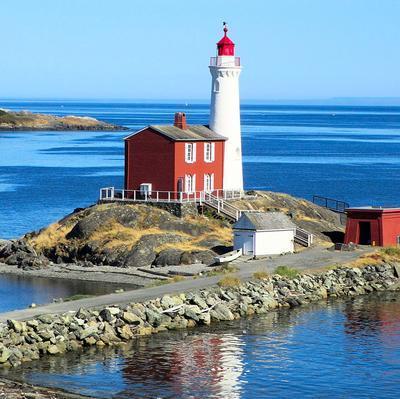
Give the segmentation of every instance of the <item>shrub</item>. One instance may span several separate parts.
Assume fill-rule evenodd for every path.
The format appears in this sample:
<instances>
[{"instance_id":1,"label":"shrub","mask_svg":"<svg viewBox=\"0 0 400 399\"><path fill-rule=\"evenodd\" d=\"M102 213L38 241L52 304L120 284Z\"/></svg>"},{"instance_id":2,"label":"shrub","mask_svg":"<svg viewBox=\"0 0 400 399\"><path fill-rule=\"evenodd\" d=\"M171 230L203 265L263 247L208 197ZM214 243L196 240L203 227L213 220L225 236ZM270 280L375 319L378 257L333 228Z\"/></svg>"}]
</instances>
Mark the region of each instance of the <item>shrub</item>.
<instances>
[{"instance_id":1,"label":"shrub","mask_svg":"<svg viewBox=\"0 0 400 399\"><path fill-rule=\"evenodd\" d=\"M298 276L299 272L296 269L288 267L289 266L278 266L274 271L274 273L287 278L292 279Z\"/></svg>"},{"instance_id":2,"label":"shrub","mask_svg":"<svg viewBox=\"0 0 400 399\"><path fill-rule=\"evenodd\" d=\"M265 271L260 270L260 271L255 272L253 275L254 278L257 279L261 280L266 279L269 277L269 274Z\"/></svg>"},{"instance_id":3,"label":"shrub","mask_svg":"<svg viewBox=\"0 0 400 399\"><path fill-rule=\"evenodd\" d=\"M236 287L240 285L241 284L241 280L238 277L234 276L225 276L216 284L221 287Z\"/></svg>"},{"instance_id":4,"label":"shrub","mask_svg":"<svg viewBox=\"0 0 400 399\"><path fill-rule=\"evenodd\" d=\"M227 274L237 272L239 269L237 267L226 264L227 265L225 265L215 268L212 270L208 272L206 272L206 276L210 277L223 274Z\"/></svg>"},{"instance_id":5,"label":"shrub","mask_svg":"<svg viewBox=\"0 0 400 399\"><path fill-rule=\"evenodd\" d=\"M387 247L385 248L384 248L380 251L384 254L393 257L400 258L400 248L398 247Z\"/></svg>"}]
</instances>

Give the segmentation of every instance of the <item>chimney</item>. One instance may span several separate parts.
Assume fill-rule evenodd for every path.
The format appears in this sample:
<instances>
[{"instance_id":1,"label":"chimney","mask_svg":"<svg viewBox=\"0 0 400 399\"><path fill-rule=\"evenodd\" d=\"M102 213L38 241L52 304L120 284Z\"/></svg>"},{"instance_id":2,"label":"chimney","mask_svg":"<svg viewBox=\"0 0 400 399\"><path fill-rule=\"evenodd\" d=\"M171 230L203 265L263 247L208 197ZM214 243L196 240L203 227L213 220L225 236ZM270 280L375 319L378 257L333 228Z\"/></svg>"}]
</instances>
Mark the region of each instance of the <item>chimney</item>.
<instances>
[{"instance_id":1,"label":"chimney","mask_svg":"<svg viewBox=\"0 0 400 399\"><path fill-rule=\"evenodd\" d=\"M181 112L177 112L175 113L174 126L183 130L186 130L187 128L186 117L185 113Z\"/></svg>"}]
</instances>

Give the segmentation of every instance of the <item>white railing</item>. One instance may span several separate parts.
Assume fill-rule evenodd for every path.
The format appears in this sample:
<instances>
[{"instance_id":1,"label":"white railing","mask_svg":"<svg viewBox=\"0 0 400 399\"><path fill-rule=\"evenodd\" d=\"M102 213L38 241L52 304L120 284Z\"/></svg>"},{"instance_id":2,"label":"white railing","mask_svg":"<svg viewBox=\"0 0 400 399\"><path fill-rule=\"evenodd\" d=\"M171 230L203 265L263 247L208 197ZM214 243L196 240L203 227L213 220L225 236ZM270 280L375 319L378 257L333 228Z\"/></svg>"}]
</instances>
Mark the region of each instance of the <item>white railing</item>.
<instances>
[{"instance_id":1,"label":"white railing","mask_svg":"<svg viewBox=\"0 0 400 399\"><path fill-rule=\"evenodd\" d=\"M300 244L304 246L309 247L313 244L313 234L310 233L300 228L296 228L295 233L295 241Z\"/></svg>"},{"instance_id":2,"label":"white railing","mask_svg":"<svg viewBox=\"0 0 400 399\"><path fill-rule=\"evenodd\" d=\"M131 190L117 189L113 187L100 188L100 194L99 199L102 201L116 201L139 202L151 202L182 203L189 202L200 203L204 202L206 195L211 195L219 200L239 199L243 197L243 192L239 190L215 190L209 193L204 191L187 192L169 191L157 191L145 192L138 190Z\"/></svg>"},{"instance_id":3,"label":"white railing","mask_svg":"<svg viewBox=\"0 0 400 399\"><path fill-rule=\"evenodd\" d=\"M210 60L210 66L216 66L221 67L219 66L226 67L231 67L233 66L238 67L241 65L240 62L240 57L228 56L218 56L216 57L211 57Z\"/></svg>"},{"instance_id":4,"label":"white railing","mask_svg":"<svg viewBox=\"0 0 400 399\"><path fill-rule=\"evenodd\" d=\"M204 202L205 204L210 206L214 208L218 213L221 213L232 218L237 221L240 217L242 212L241 210L231 204L227 202L222 198L219 198L211 193L205 193Z\"/></svg>"}]
</instances>

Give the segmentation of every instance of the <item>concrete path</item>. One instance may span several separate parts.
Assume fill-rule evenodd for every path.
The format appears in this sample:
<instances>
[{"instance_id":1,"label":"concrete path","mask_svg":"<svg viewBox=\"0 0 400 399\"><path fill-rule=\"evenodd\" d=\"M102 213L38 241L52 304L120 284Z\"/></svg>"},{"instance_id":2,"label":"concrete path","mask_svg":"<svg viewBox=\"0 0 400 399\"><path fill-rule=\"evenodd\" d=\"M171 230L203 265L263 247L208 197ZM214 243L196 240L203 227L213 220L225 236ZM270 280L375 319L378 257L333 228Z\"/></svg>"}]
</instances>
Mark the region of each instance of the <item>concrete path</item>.
<instances>
[{"instance_id":1,"label":"concrete path","mask_svg":"<svg viewBox=\"0 0 400 399\"><path fill-rule=\"evenodd\" d=\"M216 285L222 276L218 275L211 277L200 277L196 279L191 278L180 282L145 288L119 293L105 295L79 300L68 302L50 304L31 309L18 310L0 314L0 322L4 322L10 319L20 320L29 319L42 314L57 314L72 311L76 311L80 308L97 308L114 304L124 304L132 302L140 302L156 298L167 294L171 294L197 290ZM239 270L234 274L244 280L251 278L256 271L265 271L270 273L278 266L286 266L293 267L299 270L316 269L336 264L350 262L365 253L371 252L371 248L360 249L352 252L347 252L329 251L323 248L312 248L298 253L272 257L267 259L253 260L239 260L232 262Z\"/></svg>"}]
</instances>

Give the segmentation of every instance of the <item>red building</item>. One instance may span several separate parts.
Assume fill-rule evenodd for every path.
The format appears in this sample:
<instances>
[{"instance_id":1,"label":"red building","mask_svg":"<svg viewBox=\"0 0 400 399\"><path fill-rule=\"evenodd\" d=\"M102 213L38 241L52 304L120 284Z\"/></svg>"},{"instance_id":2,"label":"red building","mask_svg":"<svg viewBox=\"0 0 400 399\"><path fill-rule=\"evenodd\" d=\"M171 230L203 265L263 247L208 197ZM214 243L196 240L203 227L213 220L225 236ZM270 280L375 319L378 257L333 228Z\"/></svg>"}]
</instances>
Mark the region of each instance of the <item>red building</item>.
<instances>
[{"instance_id":1,"label":"red building","mask_svg":"<svg viewBox=\"0 0 400 399\"><path fill-rule=\"evenodd\" d=\"M346 210L347 216L347 220L345 236L345 243L347 244L351 242L356 244L365 245L390 246L400 244L400 208L363 207L357 208L350 208Z\"/></svg>"},{"instance_id":2,"label":"red building","mask_svg":"<svg viewBox=\"0 0 400 399\"><path fill-rule=\"evenodd\" d=\"M133 190L127 192L127 196L139 195L162 199L177 198L181 196L199 196L201 192L211 192L223 189L224 146L226 138L210 130L207 126L199 125L187 125L185 113L176 113L174 125L151 125L125 138L125 190Z\"/></svg>"}]
</instances>

